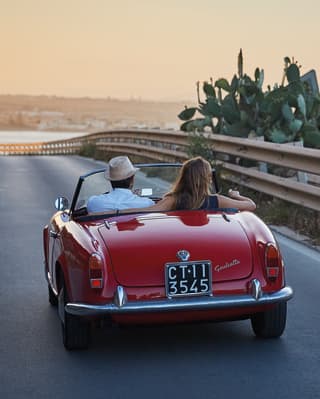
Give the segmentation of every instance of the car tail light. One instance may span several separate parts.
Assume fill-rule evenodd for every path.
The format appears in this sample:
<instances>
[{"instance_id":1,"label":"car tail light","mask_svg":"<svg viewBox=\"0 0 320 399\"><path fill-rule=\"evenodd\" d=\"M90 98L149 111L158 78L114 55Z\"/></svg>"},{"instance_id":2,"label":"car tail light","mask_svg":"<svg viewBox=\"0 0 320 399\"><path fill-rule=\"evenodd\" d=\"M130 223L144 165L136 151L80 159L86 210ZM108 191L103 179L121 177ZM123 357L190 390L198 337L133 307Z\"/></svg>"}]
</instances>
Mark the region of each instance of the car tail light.
<instances>
[{"instance_id":1,"label":"car tail light","mask_svg":"<svg viewBox=\"0 0 320 399\"><path fill-rule=\"evenodd\" d=\"M104 263L102 257L97 253L92 253L89 259L89 276L90 284L91 288L95 289L99 289L103 288L103 279Z\"/></svg>"},{"instance_id":2,"label":"car tail light","mask_svg":"<svg viewBox=\"0 0 320 399\"><path fill-rule=\"evenodd\" d=\"M282 265L282 262L280 253L277 247L273 244L269 243L266 247L265 252L265 262L267 278L270 280L276 280L279 276Z\"/></svg>"}]
</instances>

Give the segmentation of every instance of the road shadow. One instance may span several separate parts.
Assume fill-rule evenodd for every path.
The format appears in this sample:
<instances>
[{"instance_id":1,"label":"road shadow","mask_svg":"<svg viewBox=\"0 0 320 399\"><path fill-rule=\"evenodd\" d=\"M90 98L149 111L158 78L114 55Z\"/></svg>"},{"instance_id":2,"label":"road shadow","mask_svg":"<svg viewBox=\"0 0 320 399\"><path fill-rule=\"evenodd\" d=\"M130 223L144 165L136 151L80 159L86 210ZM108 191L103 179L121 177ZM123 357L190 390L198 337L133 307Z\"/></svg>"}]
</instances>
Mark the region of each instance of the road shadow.
<instances>
[{"instance_id":1,"label":"road shadow","mask_svg":"<svg viewBox=\"0 0 320 399\"><path fill-rule=\"evenodd\" d=\"M90 352L108 353L108 357L117 356L132 357L139 353L139 357L162 356L166 356L169 354L184 355L187 353L191 356L206 352L216 353L216 354L228 352L232 349L233 355L236 353L245 355L248 349L252 350L252 346L279 348L282 344L282 339L275 339L265 340L256 338L252 332L249 319L244 321L209 323L200 323L171 325L149 326L135 326L115 327L96 329L93 332Z\"/></svg>"}]
</instances>

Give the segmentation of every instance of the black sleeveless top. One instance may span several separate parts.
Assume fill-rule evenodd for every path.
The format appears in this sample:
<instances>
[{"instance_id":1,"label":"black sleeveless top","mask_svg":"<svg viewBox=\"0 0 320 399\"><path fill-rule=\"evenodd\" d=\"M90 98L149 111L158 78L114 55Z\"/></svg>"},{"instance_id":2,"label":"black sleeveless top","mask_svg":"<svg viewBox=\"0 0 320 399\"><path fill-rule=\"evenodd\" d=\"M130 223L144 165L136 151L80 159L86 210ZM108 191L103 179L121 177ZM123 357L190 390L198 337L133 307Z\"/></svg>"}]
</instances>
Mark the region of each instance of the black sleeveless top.
<instances>
[{"instance_id":1,"label":"black sleeveless top","mask_svg":"<svg viewBox=\"0 0 320 399\"><path fill-rule=\"evenodd\" d=\"M216 195L208 195L205 200L199 209L217 209L219 207L218 203L218 199Z\"/></svg>"},{"instance_id":2,"label":"black sleeveless top","mask_svg":"<svg viewBox=\"0 0 320 399\"><path fill-rule=\"evenodd\" d=\"M205 199L203 203L199 209L201 210L208 209L215 209L219 208L218 199L216 195L208 195ZM185 205L177 203L175 210L183 210L190 209L185 206Z\"/></svg>"}]
</instances>

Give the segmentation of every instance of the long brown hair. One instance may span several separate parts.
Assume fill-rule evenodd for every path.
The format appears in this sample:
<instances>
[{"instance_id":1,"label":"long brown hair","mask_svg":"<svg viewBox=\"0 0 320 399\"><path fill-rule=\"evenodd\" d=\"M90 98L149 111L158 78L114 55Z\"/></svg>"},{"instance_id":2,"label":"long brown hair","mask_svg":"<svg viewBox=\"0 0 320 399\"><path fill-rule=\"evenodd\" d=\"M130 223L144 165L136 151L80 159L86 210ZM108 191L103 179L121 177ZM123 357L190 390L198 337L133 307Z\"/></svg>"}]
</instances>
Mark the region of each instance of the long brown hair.
<instances>
[{"instance_id":1,"label":"long brown hair","mask_svg":"<svg viewBox=\"0 0 320 399\"><path fill-rule=\"evenodd\" d=\"M199 156L186 161L183 165L178 177L171 191L167 195L173 196L175 201L174 209L197 209L201 207L206 198L211 192L212 175L210 163L203 158Z\"/></svg>"}]
</instances>

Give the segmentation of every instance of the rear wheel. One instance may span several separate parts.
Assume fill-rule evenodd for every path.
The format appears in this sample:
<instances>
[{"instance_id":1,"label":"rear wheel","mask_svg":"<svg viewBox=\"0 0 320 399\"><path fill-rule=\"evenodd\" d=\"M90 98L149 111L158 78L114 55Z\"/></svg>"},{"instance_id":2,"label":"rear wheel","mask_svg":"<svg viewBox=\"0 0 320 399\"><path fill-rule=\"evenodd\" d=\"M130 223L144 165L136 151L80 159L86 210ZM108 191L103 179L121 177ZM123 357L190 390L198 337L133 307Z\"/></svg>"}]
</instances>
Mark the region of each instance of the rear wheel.
<instances>
[{"instance_id":1,"label":"rear wheel","mask_svg":"<svg viewBox=\"0 0 320 399\"><path fill-rule=\"evenodd\" d=\"M65 284L63 284L59 294L59 312L61 320L62 331L63 343L66 349L70 350L79 349L87 349L89 344L90 336L90 326L89 322L85 321L78 317L68 314L65 310L65 305L68 301L68 296Z\"/></svg>"},{"instance_id":2,"label":"rear wheel","mask_svg":"<svg viewBox=\"0 0 320 399\"><path fill-rule=\"evenodd\" d=\"M251 322L252 328L254 332L257 337L268 338L276 338L281 336L284 331L286 324L287 306L287 302L281 302L271 309L264 312L259 313L255 314L251 317Z\"/></svg>"}]
</instances>

